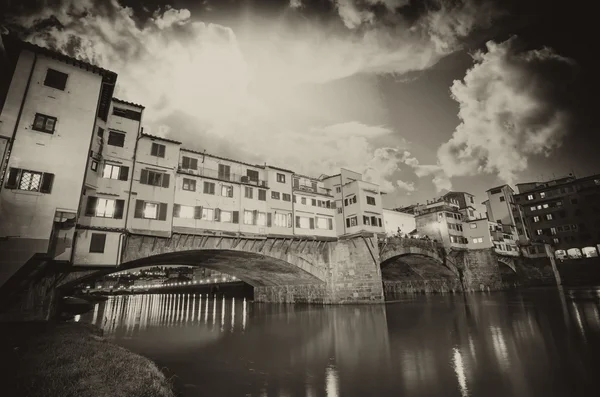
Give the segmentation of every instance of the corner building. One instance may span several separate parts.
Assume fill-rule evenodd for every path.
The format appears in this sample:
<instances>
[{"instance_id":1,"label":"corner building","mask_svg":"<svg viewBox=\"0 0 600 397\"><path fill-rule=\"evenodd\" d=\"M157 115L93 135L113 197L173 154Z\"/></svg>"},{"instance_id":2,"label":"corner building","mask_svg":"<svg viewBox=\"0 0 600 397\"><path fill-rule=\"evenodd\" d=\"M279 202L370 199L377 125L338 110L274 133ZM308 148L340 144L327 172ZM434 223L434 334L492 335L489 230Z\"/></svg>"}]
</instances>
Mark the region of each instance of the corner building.
<instances>
[{"instance_id":1,"label":"corner building","mask_svg":"<svg viewBox=\"0 0 600 397\"><path fill-rule=\"evenodd\" d=\"M17 39L9 35L0 37L5 47L0 60L0 286L36 253L45 253L52 259L71 262L73 258L73 245L76 221L90 159L89 155L97 126L106 120L114 87L117 77L115 73L61 54Z\"/></svg>"}]
</instances>

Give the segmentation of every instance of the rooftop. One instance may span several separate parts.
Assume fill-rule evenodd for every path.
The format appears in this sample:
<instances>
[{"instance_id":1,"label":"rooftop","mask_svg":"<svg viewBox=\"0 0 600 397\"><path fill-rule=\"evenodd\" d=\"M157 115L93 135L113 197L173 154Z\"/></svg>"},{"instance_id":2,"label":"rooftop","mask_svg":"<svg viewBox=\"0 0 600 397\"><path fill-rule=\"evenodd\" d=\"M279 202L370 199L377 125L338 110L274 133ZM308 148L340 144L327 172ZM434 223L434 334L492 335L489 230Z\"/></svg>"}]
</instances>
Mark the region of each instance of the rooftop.
<instances>
[{"instance_id":1,"label":"rooftop","mask_svg":"<svg viewBox=\"0 0 600 397\"><path fill-rule=\"evenodd\" d=\"M112 99L115 103L116 102L132 106L137 107L143 109L145 109L146 108L142 105L130 102L113 97Z\"/></svg>"},{"instance_id":2,"label":"rooftop","mask_svg":"<svg viewBox=\"0 0 600 397\"><path fill-rule=\"evenodd\" d=\"M142 133L141 136L143 137L147 137L151 139L155 139L176 144L181 144L181 142L158 136L153 135L146 133Z\"/></svg>"},{"instance_id":3,"label":"rooftop","mask_svg":"<svg viewBox=\"0 0 600 397\"><path fill-rule=\"evenodd\" d=\"M101 68L101 67L88 63L66 55L60 52L28 42L21 40L13 34L9 34L2 37L3 42L6 44L11 44L19 47L50 58L58 60L62 62L76 66L80 68L100 75L111 81L113 84L116 80L117 76L115 72Z\"/></svg>"},{"instance_id":4,"label":"rooftop","mask_svg":"<svg viewBox=\"0 0 600 397\"><path fill-rule=\"evenodd\" d=\"M507 186L512 190L514 191L511 186L507 184L505 184L491 188L485 191L488 192L495 189L502 188L506 186Z\"/></svg>"},{"instance_id":5,"label":"rooftop","mask_svg":"<svg viewBox=\"0 0 600 397\"><path fill-rule=\"evenodd\" d=\"M185 148L181 148L182 151L184 151L192 153L201 155L205 155L216 159L228 161L247 166L263 169L266 168L262 165L260 165L252 164L248 163L237 160L232 159L219 156L207 153Z\"/></svg>"}]
</instances>

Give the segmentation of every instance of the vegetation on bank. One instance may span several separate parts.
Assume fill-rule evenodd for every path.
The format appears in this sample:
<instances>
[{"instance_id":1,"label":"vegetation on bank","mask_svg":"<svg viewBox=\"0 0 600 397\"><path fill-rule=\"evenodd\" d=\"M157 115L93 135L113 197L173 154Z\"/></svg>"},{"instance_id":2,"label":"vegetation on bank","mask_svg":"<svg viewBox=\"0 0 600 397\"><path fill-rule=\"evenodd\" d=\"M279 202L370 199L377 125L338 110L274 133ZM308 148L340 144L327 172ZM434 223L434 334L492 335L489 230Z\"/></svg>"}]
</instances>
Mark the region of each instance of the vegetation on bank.
<instances>
[{"instance_id":1,"label":"vegetation on bank","mask_svg":"<svg viewBox=\"0 0 600 397\"><path fill-rule=\"evenodd\" d=\"M171 384L151 360L133 353L102 338L100 330L90 325L77 323L64 323L51 326L38 325L36 330L18 330L19 327L33 327L26 324L5 328L3 333L13 335L3 341L4 348L0 355L4 375L8 375L9 395L22 396L66 397L75 396L98 397L175 397Z\"/></svg>"}]
</instances>

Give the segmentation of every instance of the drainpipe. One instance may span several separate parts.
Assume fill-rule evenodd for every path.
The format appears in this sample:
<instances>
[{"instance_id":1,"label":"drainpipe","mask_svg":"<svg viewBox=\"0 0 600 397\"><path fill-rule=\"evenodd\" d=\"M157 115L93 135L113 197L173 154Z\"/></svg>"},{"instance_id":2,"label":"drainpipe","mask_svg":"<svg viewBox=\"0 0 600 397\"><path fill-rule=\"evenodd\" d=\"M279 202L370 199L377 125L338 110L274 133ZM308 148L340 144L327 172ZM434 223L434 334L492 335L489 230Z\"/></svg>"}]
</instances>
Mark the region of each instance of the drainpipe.
<instances>
[{"instance_id":1,"label":"drainpipe","mask_svg":"<svg viewBox=\"0 0 600 397\"><path fill-rule=\"evenodd\" d=\"M128 204L125 213L124 235L128 237L128 232L127 228L129 216L128 216L131 205L132 197L132 191L134 175L135 168L136 164L137 150L138 144L143 132L143 128L141 125L141 121L142 117L141 116L137 135L134 147L132 167L131 174L128 197L127 200ZM120 264L123 260L123 255L125 250L122 250L120 256ZM142 116L143 114L144 109L142 109Z\"/></svg>"},{"instance_id":2,"label":"drainpipe","mask_svg":"<svg viewBox=\"0 0 600 397\"><path fill-rule=\"evenodd\" d=\"M12 150L20 122L24 106L28 95L31 82L33 74L37 61L37 53L34 53L34 58L30 72L27 81L25 90L19 109L12 136L9 142L8 148L6 150L6 158L2 165L2 171L0 177L0 192L4 184L4 179Z\"/></svg>"},{"instance_id":3,"label":"drainpipe","mask_svg":"<svg viewBox=\"0 0 600 397\"><path fill-rule=\"evenodd\" d=\"M296 218L295 211L295 196L294 185L293 181L294 179L294 175L292 175L292 200L292 233L295 238L295 221L296 223L295 216Z\"/></svg>"}]
</instances>

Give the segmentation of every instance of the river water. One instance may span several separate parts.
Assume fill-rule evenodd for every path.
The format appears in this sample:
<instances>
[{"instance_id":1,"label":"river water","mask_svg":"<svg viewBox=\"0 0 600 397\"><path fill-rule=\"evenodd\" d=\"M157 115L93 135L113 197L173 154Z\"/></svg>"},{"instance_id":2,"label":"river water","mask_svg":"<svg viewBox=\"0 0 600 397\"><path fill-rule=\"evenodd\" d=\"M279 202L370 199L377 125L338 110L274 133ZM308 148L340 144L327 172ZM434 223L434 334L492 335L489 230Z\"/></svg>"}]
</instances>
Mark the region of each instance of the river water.
<instances>
[{"instance_id":1,"label":"river water","mask_svg":"<svg viewBox=\"0 0 600 397\"><path fill-rule=\"evenodd\" d=\"M587 396L600 395L600 287L583 289L533 289L461 295L425 295L407 296L399 302L373 306L317 306L264 304L195 294L116 296L100 304L77 320L93 323L103 328L106 336L118 344L152 359L170 376L174 376L176 388L184 396L275 396L279 397L426 396Z\"/></svg>"}]
</instances>

